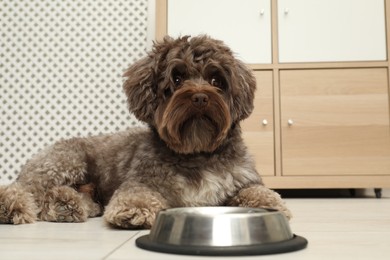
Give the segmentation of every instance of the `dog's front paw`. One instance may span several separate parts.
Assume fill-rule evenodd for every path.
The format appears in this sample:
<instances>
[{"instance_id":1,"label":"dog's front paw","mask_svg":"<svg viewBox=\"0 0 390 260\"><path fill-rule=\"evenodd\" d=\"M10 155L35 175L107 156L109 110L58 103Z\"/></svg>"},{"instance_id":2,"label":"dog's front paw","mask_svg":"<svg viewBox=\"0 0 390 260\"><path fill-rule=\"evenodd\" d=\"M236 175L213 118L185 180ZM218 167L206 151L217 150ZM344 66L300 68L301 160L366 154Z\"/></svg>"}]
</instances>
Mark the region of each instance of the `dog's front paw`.
<instances>
[{"instance_id":1,"label":"dog's front paw","mask_svg":"<svg viewBox=\"0 0 390 260\"><path fill-rule=\"evenodd\" d=\"M259 208L270 208L275 209L283 213L288 219L292 219L292 215L290 211L286 206L284 201L282 199L279 194L262 185L256 185L240 190L238 194L226 203L230 206L237 206Z\"/></svg>"},{"instance_id":2,"label":"dog's front paw","mask_svg":"<svg viewBox=\"0 0 390 260\"><path fill-rule=\"evenodd\" d=\"M118 208L114 211L110 210L107 210L104 216L105 220L110 224L116 227L127 229L132 229L145 228L149 229L153 224L157 213L153 210L148 208L141 208L133 207L131 208Z\"/></svg>"},{"instance_id":3,"label":"dog's front paw","mask_svg":"<svg viewBox=\"0 0 390 260\"><path fill-rule=\"evenodd\" d=\"M130 198L124 199L120 198L116 198L110 201L105 210L104 219L110 224L115 227L127 229L138 229L142 228L149 229L154 223L157 213L164 208L163 204L158 200L154 198L147 199L140 197L136 198Z\"/></svg>"}]
</instances>

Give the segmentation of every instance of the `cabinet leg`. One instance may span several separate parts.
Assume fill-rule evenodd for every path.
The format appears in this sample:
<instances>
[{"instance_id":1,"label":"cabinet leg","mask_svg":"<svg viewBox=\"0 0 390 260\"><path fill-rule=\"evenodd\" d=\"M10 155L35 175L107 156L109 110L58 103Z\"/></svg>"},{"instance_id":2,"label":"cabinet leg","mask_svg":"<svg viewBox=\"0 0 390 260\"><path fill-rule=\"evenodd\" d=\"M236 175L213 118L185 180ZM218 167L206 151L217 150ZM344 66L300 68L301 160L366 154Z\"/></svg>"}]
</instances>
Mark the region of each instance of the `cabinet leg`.
<instances>
[{"instance_id":1,"label":"cabinet leg","mask_svg":"<svg viewBox=\"0 0 390 260\"><path fill-rule=\"evenodd\" d=\"M375 188L374 190L376 198L381 198L382 196L382 189L380 188Z\"/></svg>"}]
</instances>

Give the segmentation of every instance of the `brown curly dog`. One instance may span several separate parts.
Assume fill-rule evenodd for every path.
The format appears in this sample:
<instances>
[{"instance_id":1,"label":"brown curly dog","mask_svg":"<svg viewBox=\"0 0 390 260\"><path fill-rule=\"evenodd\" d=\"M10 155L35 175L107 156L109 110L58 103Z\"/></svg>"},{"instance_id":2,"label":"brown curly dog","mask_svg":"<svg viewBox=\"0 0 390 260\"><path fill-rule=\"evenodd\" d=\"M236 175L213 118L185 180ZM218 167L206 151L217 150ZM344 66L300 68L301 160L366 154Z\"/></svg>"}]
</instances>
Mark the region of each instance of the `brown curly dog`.
<instances>
[{"instance_id":1,"label":"brown curly dog","mask_svg":"<svg viewBox=\"0 0 390 260\"><path fill-rule=\"evenodd\" d=\"M240 61L234 57L231 50L220 41L205 36L173 38L167 37L161 42L155 44L153 49L148 55L131 66L125 74L124 90L127 96L130 111L140 120L146 123L149 127L133 129L119 133L60 141L38 153L23 168L16 182L0 188L0 223L22 224L40 220L60 222L83 222L88 218L103 214L105 220L113 226L124 228L150 228L161 209L185 206L222 206L265 207L278 209L290 218L290 213L279 195L264 186L244 143L241 136L240 121L248 117L252 111L256 83L251 71Z\"/></svg>"}]
</instances>

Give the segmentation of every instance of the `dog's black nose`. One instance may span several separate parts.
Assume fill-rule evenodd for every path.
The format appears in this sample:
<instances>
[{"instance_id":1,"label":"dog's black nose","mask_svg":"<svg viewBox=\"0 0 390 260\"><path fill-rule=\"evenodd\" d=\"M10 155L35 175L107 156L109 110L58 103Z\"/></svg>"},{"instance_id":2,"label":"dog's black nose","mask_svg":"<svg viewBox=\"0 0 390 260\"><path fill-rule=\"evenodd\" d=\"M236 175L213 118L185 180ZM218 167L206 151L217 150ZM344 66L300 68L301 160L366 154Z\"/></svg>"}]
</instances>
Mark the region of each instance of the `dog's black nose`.
<instances>
[{"instance_id":1,"label":"dog's black nose","mask_svg":"<svg viewBox=\"0 0 390 260\"><path fill-rule=\"evenodd\" d=\"M196 107L200 108L204 107L208 104L209 98L206 94L202 93L196 93L191 96L192 104Z\"/></svg>"}]
</instances>

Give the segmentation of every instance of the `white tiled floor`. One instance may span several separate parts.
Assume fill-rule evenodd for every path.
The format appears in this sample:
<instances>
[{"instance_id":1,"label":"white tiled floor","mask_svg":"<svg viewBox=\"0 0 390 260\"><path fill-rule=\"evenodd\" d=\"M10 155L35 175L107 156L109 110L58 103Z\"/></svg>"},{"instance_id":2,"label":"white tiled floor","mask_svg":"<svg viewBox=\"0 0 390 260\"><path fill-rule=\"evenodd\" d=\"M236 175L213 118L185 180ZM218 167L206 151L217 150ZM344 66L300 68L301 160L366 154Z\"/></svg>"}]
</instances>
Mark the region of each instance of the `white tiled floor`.
<instances>
[{"instance_id":1,"label":"white tiled floor","mask_svg":"<svg viewBox=\"0 0 390 260\"><path fill-rule=\"evenodd\" d=\"M276 255L243 257L229 257L228 260L245 259L333 259L390 259L390 197L379 199L370 198L348 199L286 199L287 203L294 215L291 225L293 232L308 239L309 243L308 248L296 252ZM138 231L116 230L106 226L101 218L93 218L84 223L71 224L38 222L34 224L14 226L10 225L0 225L0 259L84 259L154 259L215 259L215 257L184 256L156 253L143 250L135 247L135 238L148 233L148 231Z\"/></svg>"}]
</instances>

